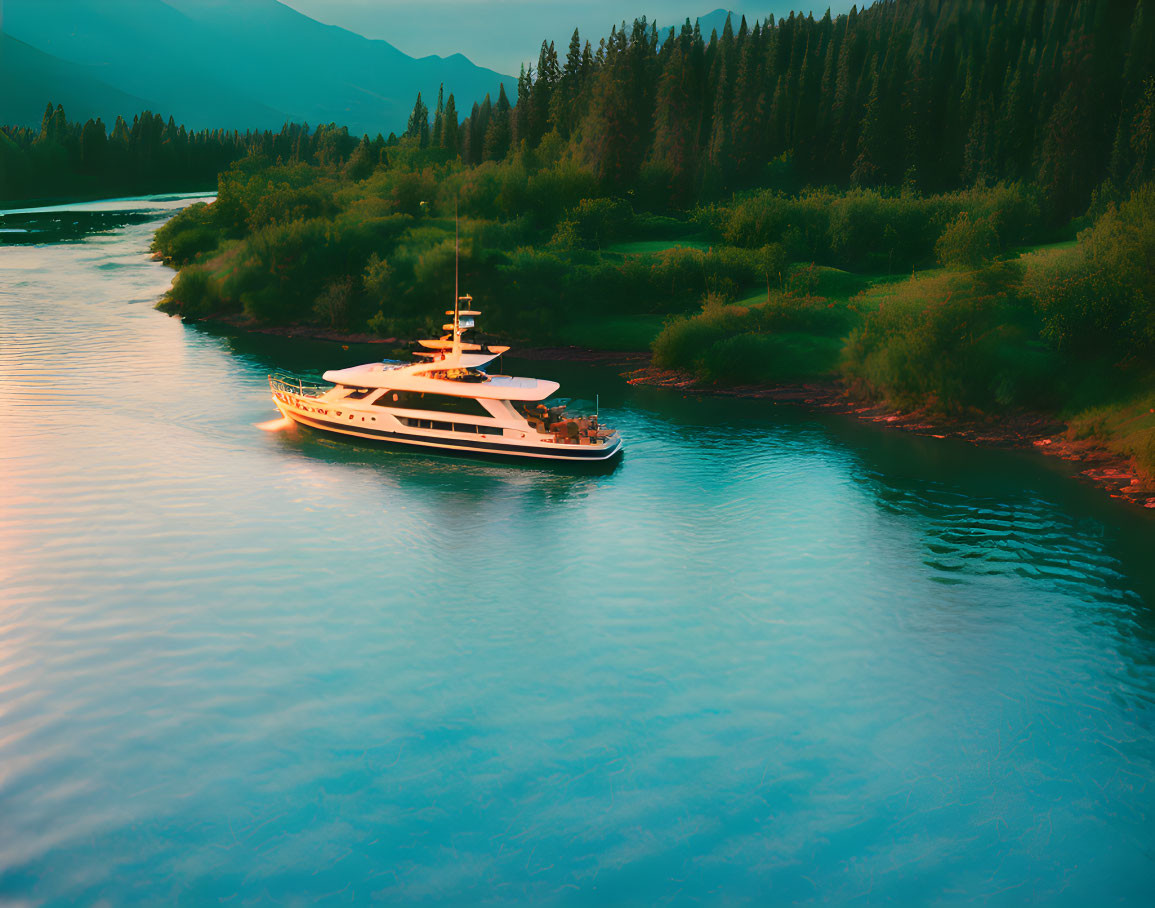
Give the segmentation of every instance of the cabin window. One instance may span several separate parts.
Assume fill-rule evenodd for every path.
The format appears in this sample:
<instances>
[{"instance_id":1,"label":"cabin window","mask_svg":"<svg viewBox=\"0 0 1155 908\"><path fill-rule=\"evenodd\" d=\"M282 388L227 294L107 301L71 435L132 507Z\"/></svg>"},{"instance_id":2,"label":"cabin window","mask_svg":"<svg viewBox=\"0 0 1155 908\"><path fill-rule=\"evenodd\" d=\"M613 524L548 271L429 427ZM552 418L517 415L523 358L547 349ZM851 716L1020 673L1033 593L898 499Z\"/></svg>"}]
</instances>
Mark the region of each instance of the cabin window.
<instances>
[{"instance_id":1,"label":"cabin window","mask_svg":"<svg viewBox=\"0 0 1155 908\"><path fill-rule=\"evenodd\" d=\"M405 426L411 428L430 429L449 432L472 434L483 434L487 431L498 431L474 424L451 423L435 420L398 416L397 419Z\"/></svg>"},{"instance_id":2,"label":"cabin window","mask_svg":"<svg viewBox=\"0 0 1155 908\"><path fill-rule=\"evenodd\" d=\"M486 417L493 417L480 402L472 398L408 391L388 390L373 402L377 406L443 412Z\"/></svg>"},{"instance_id":3,"label":"cabin window","mask_svg":"<svg viewBox=\"0 0 1155 908\"><path fill-rule=\"evenodd\" d=\"M349 388L342 386L347 392L345 396L346 399L359 400L364 398L375 391L377 389L353 388Z\"/></svg>"}]
</instances>

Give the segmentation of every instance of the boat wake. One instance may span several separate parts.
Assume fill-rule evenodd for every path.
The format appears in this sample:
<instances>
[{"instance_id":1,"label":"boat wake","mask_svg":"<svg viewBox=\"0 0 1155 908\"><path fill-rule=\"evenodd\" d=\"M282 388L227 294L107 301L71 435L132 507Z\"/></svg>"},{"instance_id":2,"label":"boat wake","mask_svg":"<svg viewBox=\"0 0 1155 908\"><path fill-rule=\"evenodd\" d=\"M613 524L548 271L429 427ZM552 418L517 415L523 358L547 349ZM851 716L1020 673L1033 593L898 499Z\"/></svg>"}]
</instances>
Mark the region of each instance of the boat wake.
<instances>
[{"instance_id":1,"label":"boat wake","mask_svg":"<svg viewBox=\"0 0 1155 908\"><path fill-rule=\"evenodd\" d=\"M253 424L254 426L265 431L272 432L282 431L289 428L293 425L293 421L287 417L280 418Z\"/></svg>"}]
</instances>

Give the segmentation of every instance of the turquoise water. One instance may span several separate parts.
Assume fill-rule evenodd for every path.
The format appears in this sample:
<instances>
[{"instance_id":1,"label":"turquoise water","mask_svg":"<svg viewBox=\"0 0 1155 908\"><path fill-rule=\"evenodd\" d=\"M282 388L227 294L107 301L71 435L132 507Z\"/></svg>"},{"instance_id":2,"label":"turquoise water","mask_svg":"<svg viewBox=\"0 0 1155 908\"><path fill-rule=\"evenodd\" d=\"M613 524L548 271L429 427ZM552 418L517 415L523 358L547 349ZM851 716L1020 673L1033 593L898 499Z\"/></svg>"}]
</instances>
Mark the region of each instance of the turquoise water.
<instances>
[{"instance_id":1,"label":"turquoise water","mask_svg":"<svg viewBox=\"0 0 1155 908\"><path fill-rule=\"evenodd\" d=\"M264 377L273 367L322 368L370 358L332 344L233 336L184 325L151 309L172 275L145 254L166 202L78 242L0 247L0 694L0 903L314 903L323 902L598 904L1150 904L1155 868L1155 520L1070 479L1061 463L912 436L764 402L702 399L625 385L611 368L506 361L506 369L555 378L575 397L600 396L603 418L623 431L628 451L613 471L579 473L395 452L259 425L275 418Z\"/></svg>"}]
</instances>

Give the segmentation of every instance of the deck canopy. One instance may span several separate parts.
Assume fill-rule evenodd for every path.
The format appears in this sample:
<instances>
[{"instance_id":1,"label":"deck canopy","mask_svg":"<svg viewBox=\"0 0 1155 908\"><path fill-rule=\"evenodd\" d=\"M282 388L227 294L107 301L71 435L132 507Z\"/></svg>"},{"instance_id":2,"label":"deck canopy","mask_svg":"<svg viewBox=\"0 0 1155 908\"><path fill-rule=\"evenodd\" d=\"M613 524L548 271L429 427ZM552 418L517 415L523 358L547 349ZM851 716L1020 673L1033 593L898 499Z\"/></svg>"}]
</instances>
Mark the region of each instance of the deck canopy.
<instances>
[{"instance_id":1,"label":"deck canopy","mask_svg":"<svg viewBox=\"0 0 1155 908\"><path fill-rule=\"evenodd\" d=\"M447 363L434 361L399 366L387 363L375 363L324 372L324 380L340 385L361 388L382 388L474 398L520 401L536 401L545 399L555 394L560 386L557 382L533 378L493 375L480 382L469 382L427 377L425 373L445 370ZM478 356L480 363L469 362L473 357L467 354L460 357L460 367L474 368L487 362L494 357Z\"/></svg>"}]
</instances>

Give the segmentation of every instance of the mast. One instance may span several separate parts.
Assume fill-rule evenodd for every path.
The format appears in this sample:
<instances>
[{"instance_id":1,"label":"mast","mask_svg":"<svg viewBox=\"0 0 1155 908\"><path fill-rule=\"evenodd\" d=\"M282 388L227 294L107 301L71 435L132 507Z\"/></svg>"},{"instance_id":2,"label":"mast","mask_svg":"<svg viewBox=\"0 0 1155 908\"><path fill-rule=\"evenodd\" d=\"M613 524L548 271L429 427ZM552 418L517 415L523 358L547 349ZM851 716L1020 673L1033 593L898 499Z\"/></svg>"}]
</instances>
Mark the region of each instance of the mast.
<instances>
[{"instance_id":1,"label":"mast","mask_svg":"<svg viewBox=\"0 0 1155 908\"><path fill-rule=\"evenodd\" d=\"M461 295L460 290L460 242L459 205L455 204L455 273L454 280L455 294L453 310L446 310L445 314L452 317L452 322L441 325L444 333L437 342L430 342L424 345L443 351L438 358L443 361L460 364L464 346L462 339L463 332L474 327L474 316L480 314L471 308L473 298L470 294ZM461 310L461 302L467 303L467 309ZM481 349L478 345L470 344L470 349Z\"/></svg>"},{"instance_id":2,"label":"mast","mask_svg":"<svg viewBox=\"0 0 1155 908\"><path fill-rule=\"evenodd\" d=\"M453 333L453 354L455 359L459 361L461 354L461 335L459 309L460 298L459 283L459 202L455 199L455 284Z\"/></svg>"}]
</instances>

